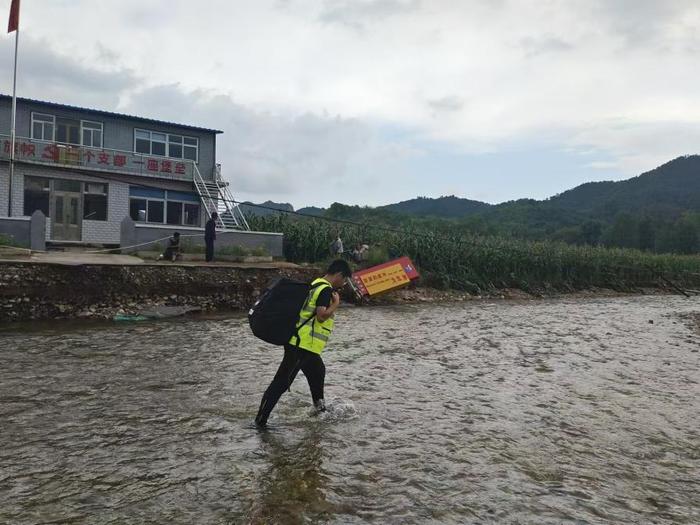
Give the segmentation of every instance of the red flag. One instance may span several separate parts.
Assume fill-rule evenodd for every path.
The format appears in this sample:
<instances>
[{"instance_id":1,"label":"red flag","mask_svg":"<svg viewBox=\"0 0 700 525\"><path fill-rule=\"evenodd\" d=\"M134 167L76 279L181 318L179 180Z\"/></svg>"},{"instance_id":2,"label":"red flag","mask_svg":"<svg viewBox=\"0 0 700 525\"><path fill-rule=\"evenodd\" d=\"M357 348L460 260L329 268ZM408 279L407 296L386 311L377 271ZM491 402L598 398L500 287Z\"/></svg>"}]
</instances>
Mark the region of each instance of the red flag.
<instances>
[{"instance_id":1,"label":"red flag","mask_svg":"<svg viewBox=\"0 0 700 525\"><path fill-rule=\"evenodd\" d=\"M12 0L8 24L8 33L18 30L19 22L20 0Z\"/></svg>"}]
</instances>

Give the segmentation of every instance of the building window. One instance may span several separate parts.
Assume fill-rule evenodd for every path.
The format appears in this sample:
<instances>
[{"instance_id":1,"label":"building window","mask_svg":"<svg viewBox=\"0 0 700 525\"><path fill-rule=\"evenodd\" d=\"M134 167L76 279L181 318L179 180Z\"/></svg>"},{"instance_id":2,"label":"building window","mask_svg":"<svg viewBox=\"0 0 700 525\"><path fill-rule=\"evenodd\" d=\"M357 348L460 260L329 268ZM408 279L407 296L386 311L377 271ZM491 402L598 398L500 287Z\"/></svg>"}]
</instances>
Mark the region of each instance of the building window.
<instances>
[{"instance_id":1,"label":"building window","mask_svg":"<svg viewBox=\"0 0 700 525\"><path fill-rule=\"evenodd\" d=\"M135 134L134 151L137 153L146 154L150 154L150 133L145 131L135 130Z\"/></svg>"},{"instance_id":2,"label":"building window","mask_svg":"<svg viewBox=\"0 0 700 525\"><path fill-rule=\"evenodd\" d=\"M183 203L178 202L167 201L167 224L174 225L182 225L182 209Z\"/></svg>"},{"instance_id":3,"label":"building window","mask_svg":"<svg viewBox=\"0 0 700 525\"><path fill-rule=\"evenodd\" d=\"M170 209L172 209L173 217L179 217L181 225L196 226L200 226L200 210L199 197L193 193L174 191L168 190L166 196L170 214Z\"/></svg>"},{"instance_id":4,"label":"building window","mask_svg":"<svg viewBox=\"0 0 700 525\"><path fill-rule=\"evenodd\" d=\"M183 144L183 137L178 135L168 135L168 156L176 158L182 158Z\"/></svg>"},{"instance_id":5,"label":"building window","mask_svg":"<svg viewBox=\"0 0 700 525\"><path fill-rule=\"evenodd\" d=\"M50 179L34 177L24 177L24 216L31 216L36 210L41 210L47 218L49 215L49 207L50 185Z\"/></svg>"},{"instance_id":6,"label":"building window","mask_svg":"<svg viewBox=\"0 0 700 525\"><path fill-rule=\"evenodd\" d=\"M200 206L197 204L192 204L184 203L184 224L190 226L200 226Z\"/></svg>"},{"instance_id":7,"label":"building window","mask_svg":"<svg viewBox=\"0 0 700 525\"><path fill-rule=\"evenodd\" d=\"M162 133L159 133L136 129L135 132L134 152L150 155L166 156L166 135Z\"/></svg>"},{"instance_id":8,"label":"building window","mask_svg":"<svg viewBox=\"0 0 700 525\"><path fill-rule=\"evenodd\" d=\"M134 152L150 155L166 156L167 145L166 142L166 134L144 130L136 129L135 133Z\"/></svg>"},{"instance_id":9,"label":"building window","mask_svg":"<svg viewBox=\"0 0 700 525\"><path fill-rule=\"evenodd\" d=\"M167 224L175 225L198 226L200 225L200 208L199 204L196 204L167 200Z\"/></svg>"},{"instance_id":10,"label":"building window","mask_svg":"<svg viewBox=\"0 0 700 525\"><path fill-rule=\"evenodd\" d=\"M130 186L129 192L130 194L130 217L137 222L147 222L164 223L164 213L165 191L162 190L137 186Z\"/></svg>"},{"instance_id":11,"label":"building window","mask_svg":"<svg viewBox=\"0 0 700 525\"><path fill-rule=\"evenodd\" d=\"M200 211L199 196L186 192L170 191L134 186L130 186L130 217L136 222L143 222L173 225L200 226Z\"/></svg>"},{"instance_id":12,"label":"building window","mask_svg":"<svg viewBox=\"0 0 700 525\"><path fill-rule=\"evenodd\" d=\"M163 201L130 198L130 217L136 222L144 222L160 224L164 224L164 208L165 202Z\"/></svg>"},{"instance_id":13,"label":"building window","mask_svg":"<svg viewBox=\"0 0 700 525\"><path fill-rule=\"evenodd\" d=\"M194 162L198 162L198 138L184 137L183 158L194 161Z\"/></svg>"},{"instance_id":14,"label":"building window","mask_svg":"<svg viewBox=\"0 0 700 525\"><path fill-rule=\"evenodd\" d=\"M32 112L31 121L32 119L31 138L33 139L45 141L54 142L55 121L55 117L52 115Z\"/></svg>"},{"instance_id":15,"label":"building window","mask_svg":"<svg viewBox=\"0 0 700 525\"><path fill-rule=\"evenodd\" d=\"M167 135L160 133L151 132L151 154L161 156L166 156L166 144L165 139Z\"/></svg>"},{"instance_id":16,"label":"building window","mask_svg":"<svg viewBox=\"0 0 700 525\"><path fill-rule=\"evenodd\" d=\"M147 216L147 200L143 199L138 199L130 198L130 216L133 221L138 222L146 222Z\"/></svg>"},{"instance_id":17,"label":"building window","mask_svg":"<svg viewBox=\"0 0 700 525\"><path fill-rule=\"evenodd\" d=\"M84 219L88 220L107 221L107 193L108 185L103 183L85 183L84 200Z\"/></svg>"},{"instance_id":18,"label":"building window","mask_svg":"<svg viewBox=\"0 0 700 525\"><path fill-rule=\"evenodd\" d=\"M98 148L102 148L103 126L101 122L85 121L84 119L81 123L82 133L82 145L87 147Z\"/></svg>"},{"instance_id":19,"label":"building window","mask_svg":"<svg viewBox=\"0 0 700 525\"><path fill-rule=\"evenodd\" d=\"M147 212L148 222L153 223L164 223L164 201L148 201L148 207Z\"/></svg>"},{"instance_id":20,"label":"building window","mask_svg":"<svg viewBox=\"0 0 700 525\"><path fill-rule=\"evenodd\" d=\"M198 138L171 134L167 134L139 129L135 129L134 134L134 152L149 155L167 156L171 158L191 160L197 163L198 159Z\"/></svg>"},{"instance_id":21,"label":"building window","mask_svg":"<svg viewBox=\"0 0 700 525\"><path fill-rule=\"evenodd\" d=\"M165 201L157 201L149 199L135 199L132 197L129 201L129 215L134 222L152 222L163 225L165 216Z\"/></svg>"},{"instance_id":22,"label":"building window","mask_svg":"<svg viewBox=\"0 0 700 525\"><path fill-rule=\"evenodd\" d=\"M80 181L60 179L55 179L53 189L57 192L61 192L80 193L82 184Z\"/></svg>"},{"instance_id":23,"label":"building window","mask_svg":"<svg viewBox=\"0 0 700 525\"><path fill-rule=\"evenodd\" d=\"M76 145L80 145L80 122L81 121L58 117L56 120L56 130L55 141L59 143Z\"/></svg>"}]
</instances>

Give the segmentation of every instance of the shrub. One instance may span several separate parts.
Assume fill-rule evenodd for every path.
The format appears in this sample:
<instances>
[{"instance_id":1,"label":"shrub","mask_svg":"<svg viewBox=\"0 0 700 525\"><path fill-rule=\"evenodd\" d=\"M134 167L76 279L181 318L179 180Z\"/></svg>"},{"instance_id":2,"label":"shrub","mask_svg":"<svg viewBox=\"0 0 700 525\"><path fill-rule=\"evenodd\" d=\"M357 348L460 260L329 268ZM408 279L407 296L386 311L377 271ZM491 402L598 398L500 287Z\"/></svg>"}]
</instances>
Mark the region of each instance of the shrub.
<instances>
[{"instance_id":1,"label":"shrub","mask_svg":"<svg viewBox=\"0 0 700 525\"><path fill-rule=\"evenodd\" d=\"M249 255L249 251L243 247L236 245L231 246L223 246L216 251L221 255L238 256L240 257Z\"/></svg>"}]
</instances>

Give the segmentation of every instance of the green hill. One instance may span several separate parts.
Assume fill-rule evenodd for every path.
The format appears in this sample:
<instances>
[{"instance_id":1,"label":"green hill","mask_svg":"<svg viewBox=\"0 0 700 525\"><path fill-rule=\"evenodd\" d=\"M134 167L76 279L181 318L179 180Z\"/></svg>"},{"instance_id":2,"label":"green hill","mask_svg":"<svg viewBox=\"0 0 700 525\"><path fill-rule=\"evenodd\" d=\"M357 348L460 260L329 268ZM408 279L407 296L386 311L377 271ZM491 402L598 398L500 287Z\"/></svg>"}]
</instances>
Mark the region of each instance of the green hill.
<instances>
[{"instance_id":1,"label":"green hill","mask_svg":"<svg viewBox=\"0 0 700 525\"><path fill-rule=\"evenodd\" d=\"M545 200L524 199L493 205L454 196L434 198L422 197L374 208L344 205L336 202L328 209L311 207L298 210L305 214L372 224L382 224L394 227L427 227L434 231L505 236L533 240L558 240L573 244L607 245L662 252L697 253L700 249L700 155L691 155L677 158L651 171L627 180L586 183ZM291 205L265 204L271 207L291 209Z\"/></svg>"},{"instance_id":2,"label":"green hill","mask_svg":"<svg viewBox=\"0 0 700 525\"><path fill-rule=\"evenodd\" d=\"M621 212L636 213L643 211L649 214L669 218L678 218L685 211L700 211L700 155L680 157L641 175L624 181L587 183L544 201L549 205L564 209L580 212L593 216L611 219Z\"/></svg>"},{"instance_id":3,"label":"green hill","mask_svg":"<svg viewBox=\"0 0 700 525\"><path fill-rule=\"evenodd\" d=\"M377 207L380 209L399 213L449 218L464 217L483 211L491 207L491 205L483 202L466 199L453 196L442 196L444 197L434 198L421 197L393 204Z\"/></svg>"}]
</instances>

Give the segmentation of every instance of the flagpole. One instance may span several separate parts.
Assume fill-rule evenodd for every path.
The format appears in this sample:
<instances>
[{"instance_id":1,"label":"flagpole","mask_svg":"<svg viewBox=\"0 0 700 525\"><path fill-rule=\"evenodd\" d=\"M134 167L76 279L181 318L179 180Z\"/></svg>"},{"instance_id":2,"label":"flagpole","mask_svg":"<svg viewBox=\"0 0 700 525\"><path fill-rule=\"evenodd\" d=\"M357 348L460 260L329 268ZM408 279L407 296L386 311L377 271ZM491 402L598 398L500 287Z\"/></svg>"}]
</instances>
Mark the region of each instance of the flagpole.
<instances>
[{"instance_id":1,"label":"flagpole","mask_svg":"<svg viewBox=\"0 0 700 525\"><path fill-rule=\"evenodd\" d=\"M18 47L19 31L19 26L15 31L15 47L14 64L13 87L12 109L11 122L11 142L10 157L9 176L8 199L8 217L12 217L13 174L14 176L15 158L16 126L16 92L17 70Z\"/></svg>"}]
</instances>

